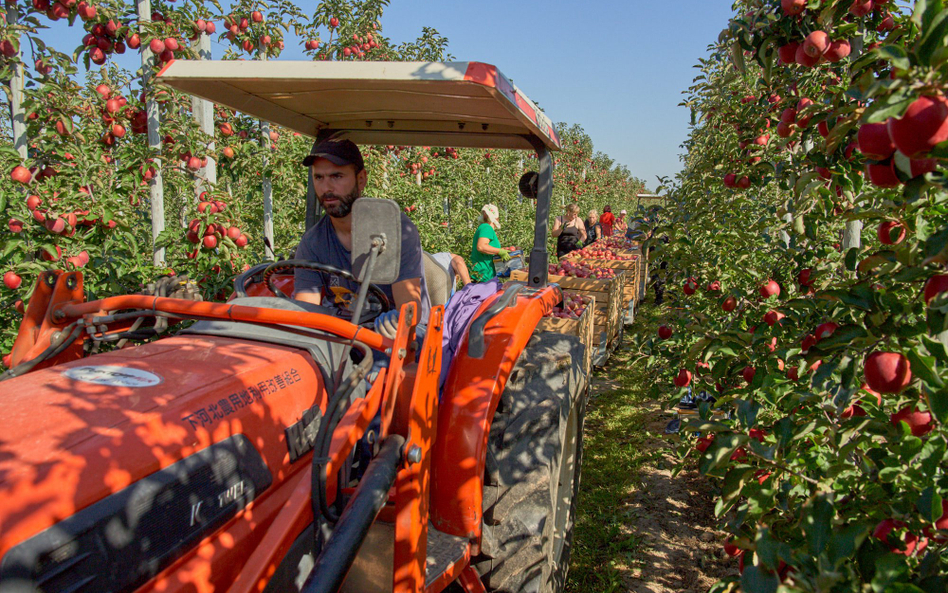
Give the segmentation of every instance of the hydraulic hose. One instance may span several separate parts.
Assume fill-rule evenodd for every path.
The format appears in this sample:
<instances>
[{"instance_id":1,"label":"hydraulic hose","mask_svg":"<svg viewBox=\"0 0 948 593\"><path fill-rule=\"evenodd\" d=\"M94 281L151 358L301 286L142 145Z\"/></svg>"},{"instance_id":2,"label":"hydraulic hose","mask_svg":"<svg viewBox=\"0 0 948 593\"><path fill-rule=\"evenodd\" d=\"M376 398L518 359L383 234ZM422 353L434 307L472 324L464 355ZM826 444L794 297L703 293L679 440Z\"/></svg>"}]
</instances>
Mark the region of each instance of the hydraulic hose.
<instances>
[{"instance_id":1,"label":"hydraulic hose","mask_svg":"<svg viewBox=\"0 0 948 593\"><path fill-rule=\"evenodd\" d=\"M302 593L335 593L342 585L371 526L387 501L389 492L395 481L402 457L405 440L401 435L392 434L384 440L379 453L369 464L353 495L343 511L331 535L316 560L313 568L302 589Z\"/></svg>"}]
</instances>

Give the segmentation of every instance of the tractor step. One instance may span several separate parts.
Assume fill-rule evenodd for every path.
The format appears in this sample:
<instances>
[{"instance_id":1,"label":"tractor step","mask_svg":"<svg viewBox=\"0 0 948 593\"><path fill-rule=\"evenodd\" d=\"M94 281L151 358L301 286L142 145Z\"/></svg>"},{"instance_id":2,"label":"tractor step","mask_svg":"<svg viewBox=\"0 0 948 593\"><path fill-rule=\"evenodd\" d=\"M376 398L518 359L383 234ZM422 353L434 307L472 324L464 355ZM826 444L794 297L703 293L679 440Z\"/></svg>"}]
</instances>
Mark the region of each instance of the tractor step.
<instances>
[{"instance_id":1,"label":"tractor step","mask_svg":"<svg viewBox=\"0 0 948 593\"><path fill-rule=\"evenodd\" d=\"M426 589L432 590L432 585L441 579L446 584L454 580L468 563L469 557L469 540L465 538L451 535L439 531L429 524L427 540Z\"/></svg>"}]
</instances>

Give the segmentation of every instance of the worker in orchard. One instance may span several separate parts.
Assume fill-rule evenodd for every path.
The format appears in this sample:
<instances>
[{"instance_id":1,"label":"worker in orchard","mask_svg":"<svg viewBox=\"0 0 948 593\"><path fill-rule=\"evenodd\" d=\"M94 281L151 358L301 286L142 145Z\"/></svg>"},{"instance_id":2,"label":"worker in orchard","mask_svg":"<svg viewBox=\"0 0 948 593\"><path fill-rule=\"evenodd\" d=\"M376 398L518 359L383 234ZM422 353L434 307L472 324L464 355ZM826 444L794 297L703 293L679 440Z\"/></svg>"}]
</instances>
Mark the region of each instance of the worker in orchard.
<instances>
[{"instance_id":1,"label":"worker in orchard","mask_svg":"<svg viewBox=\"0 0 948 593\"><path fill-rule=\"evenodd\" d=\"M320 142L302 164L311 169L316 197L326 213L315 225L305 232L297 249L295 257L328 265L351 272L352 222L352 204L361 197L369 177L359 148L350 140L334 137ZM378 285L396 308L380 315L375 321L376 332L394 339L400 306L408 302L414 302L420 312L418 327L426 328L430 307L423 271L422 250L418 230L405 213L401 213L401 259L398 279L394 283ZM354 304L359 285L340 276L307 269L296 269L294 279L295 299L337 308L343 318Z\"/></svg>"},{"instance_id":2,"label":"worker in orchard","mask_svg":"<svg viewBox=\"0 0 948 593\"><path fill-rule=\"evenodd\" d=\"M475 282L486 282L498 276L492 261L495 255L505 262L511 258L508 251L503 249L496 233L501 227L499 219L499 210L495 204L485 204L481 210L482 221L475 233L472 244L470 275Z\"/></svg>"},{"instance_id":3,"label":"worker in orchard","mask_svg":"<svg viewBox=\"0 0 948 593\"><path fill-rule=\"evenodd\" d=\"M571 203L566 206L566 212L565 216L558 216L554 221L554 226L551 232L552 236L557 239L557 257L562 257L570 252L581 248L585 243L587 236L585 225L579 215L579 209L578 205Z\"/></svg>"}]
</instances>

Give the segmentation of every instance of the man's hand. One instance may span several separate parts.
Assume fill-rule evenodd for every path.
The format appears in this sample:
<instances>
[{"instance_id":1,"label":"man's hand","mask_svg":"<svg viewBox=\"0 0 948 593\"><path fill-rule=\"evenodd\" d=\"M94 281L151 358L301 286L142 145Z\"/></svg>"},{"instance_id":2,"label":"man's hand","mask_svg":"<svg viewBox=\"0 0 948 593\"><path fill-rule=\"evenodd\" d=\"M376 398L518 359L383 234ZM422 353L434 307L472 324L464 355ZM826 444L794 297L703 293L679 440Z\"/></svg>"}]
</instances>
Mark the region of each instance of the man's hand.
<instances>
[{"instance_id":1,"label":"man's hand","mask_svg":"<svg viewBox=\"0 0 948 593\"><path fill-rule=\"evenodd\" d=\"M505 250L501 249L500 249L497 254L500 258L502 262L506 262L510 260L511 257L509 252Z\"/></svg>"},{"instance_id":2,"label":"man's hand","mask_svg":"<svg viewBox=\"0 0 948 593\"><path fill-rule=\"evenodd\" d=\"M393 340L396 336L398 324L398 318L399 312L396 310L390 310L378 316L374 321L374 330L382 336Z\"/></svg>"}]
</instances>

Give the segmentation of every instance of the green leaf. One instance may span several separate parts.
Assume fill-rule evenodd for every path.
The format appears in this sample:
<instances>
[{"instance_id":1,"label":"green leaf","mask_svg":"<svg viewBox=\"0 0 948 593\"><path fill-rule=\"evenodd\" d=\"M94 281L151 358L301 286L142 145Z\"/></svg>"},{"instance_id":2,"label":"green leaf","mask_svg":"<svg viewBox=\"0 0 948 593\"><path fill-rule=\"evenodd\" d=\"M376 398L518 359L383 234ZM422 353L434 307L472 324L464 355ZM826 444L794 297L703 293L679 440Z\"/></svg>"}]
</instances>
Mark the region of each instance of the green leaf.
<instances>
[{"instance_id":1,"label":"green leaf","mask_svg":"<svg viewBox=\"0 0 948 593\"><path fill-rule=\"evenodd\" d=\"M901 117L916 97L908 96L908 90L902 89L879 100L870 107L864 115L864 121L867 123L878 123L883 122L892 117Z\"/></svg>"},{"instance_id":2,"label":"green leaf","mask_svg":"<svg viewBox=\"0 0 948 593\"><path fill-rule=\"evenodd\" d=\"M941 425L948 425L948 390L941 389L936 391L926 390L926 395L929 407L932 413Z\"/></svg>"},{"instance_id":3,"label":"green leaf","mask_svg":"<svg viewBox=\"0 0 948 593\"><path fill-rule=\"evenodd\" d=\"M741 400L737 400L736 403L738 419L745 427L749 429L755 426L758 413L760 409L760 404L754 401Z\"/></svg>"},{"instance_id":4,"label":"green leaf","mask_svg":"<svg viewBox=\"0 0 948 593\"><path fill-rule=\"evenodd\" d=\"M827 547L827 555L830 563L837 569L841 564L850 560L869 532L869 527L865 525L857 525L846 526L832 534Z\"/></svg>"},{"instance_id":5,"label":"green leaf","mask_svg":"<svg viewBox=\"0 0 948 593\"><path fill-rule=\"evenodd\" d=\"M779 580L776 574L770 571L767 571L757 566L746 566L741 576L741 590L747 593L776 593L779 585Z\"/></svg>"},{"instance_id":6,"label":"green leaf","mask_svg":"<svg viewBox=\"0 0 948 593\"><path fill-rule=\"evenodd\" d=\"M736 468L729 470L723 481L721 488L721 495L723 503L729 503L740 495L741 491L747 480L754 470L746 468Z\"/></svg>"},{"instance_id":7,"label":"green leaf","mask_svg":"<svg viewBox=\"0 0 948 593\"><path fill-rule=\"evenodd\" d=\"M835 515L835 510L829 494L818 494L803 508L803 528L810 554L814 556L820 555L826 547L832 534L832 521Z\"/></svg>"},{"instance_id":8,"label":"green leaf","mask_svg":"<svg viewBox=\"0 0 948 593\"><path fill-rule=\"evenodd\" d=\"M939 519L943 513L942 504L942 498L933 486L928 486L922 493L917 503L917 507L922 517L927 521L932 523Z\"/></svg>"},{"instance_id":9,"label":"green leaf","mask_svg":"<svg viewBox=\"0 0 948 593\"><path fill-rule=\"evenodd\" d=\"M932 20L927 28L922 31L921 39L916 52L921 63L925 65L930 65L932 56L936 51L945 44L945 40L948 35L948 11L943 10L936 16Z\"/></svg>"},{"instance_id":10,"label":"green leaf","mask_svg":"<svg viewBox=\"0 0 948 593\"><path fill-rule=\"evenodd\" d=\"M746 435L732 433L728 434L720 434L716 435L712 443L701 458L699 465L699 471L703 474L707 475L723 466L729 459L732 453L740 446L747 443L749 439Z\"/></svg>"},{"instance_id":11,"label":"green leaf","mask_svg":"<svg viewBox=\"0 0 948 593\"><path fill-rule=\"evenodd\" d=\"M911 67L911 63L904 48L896 45L885 45L876 50L879 54L881 58L890 62L895 67L902 70L906 70Z\"/></svg>"},{"instance_id":12,"label":"green leaf","mask_svg":"<svg viewBox=\"0 0 948 593\"><path fill-rule=\"evenodd\" d=\"M938 389L945 386L935 367L935 358L931 356L923 356L917 350L913 349L907 352L907 357L910 361L912 374L922 380L926 387L933 389Z\"/></svg>"},{"instance_id":13,"label":"green leaf","mask_svg":"<svg viewBox=\"0 0 948 593\"><path fill-rule=\"evenodd\" d=\"M925 475L930 477L941 467L946 451L946 444L944 440L938 439L931 439L926 442L917 458L920 464L921 469Z\"/></svg>"},{"instance_id":14,"label":"green leaf","mask_svg":"<svg viewBox=\"0 0 948 593\"><path fill-rule=\"evenodd\" d=\"M818 348L822 351L827 351L840 346L847 346L855 340L867 337L868 333L863 327L856 325L844 325L836 329L832 335L820 341Z\"/></svg>"}]
</instances>

